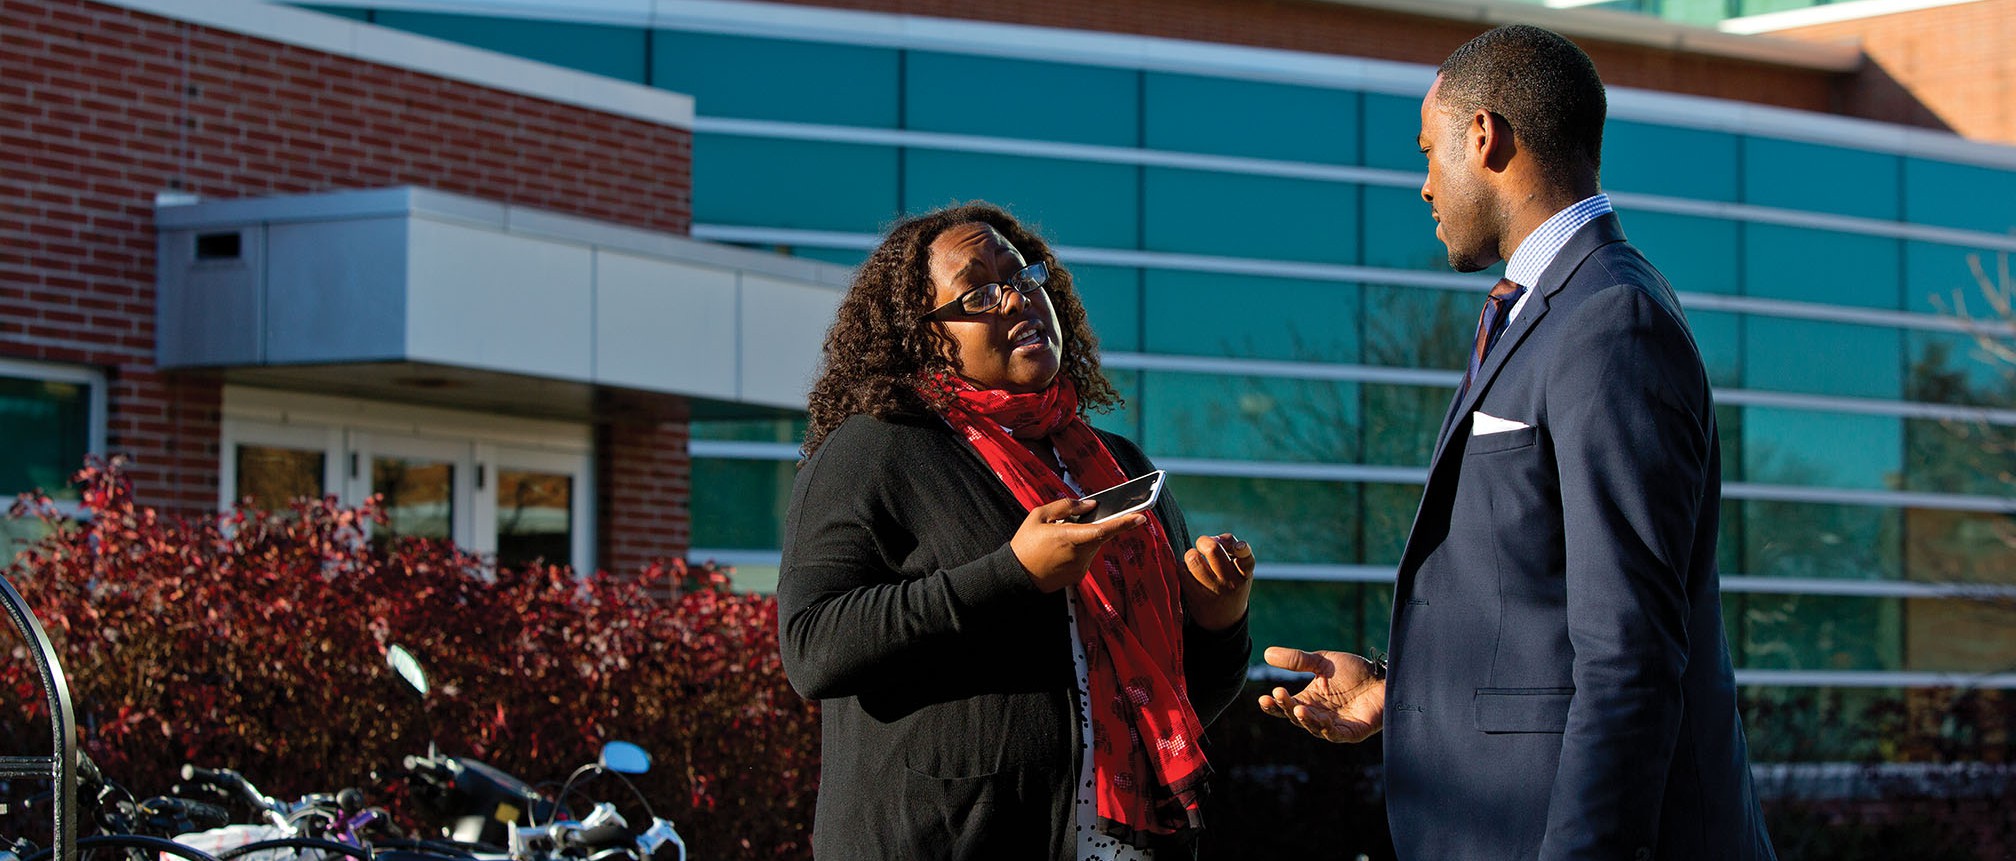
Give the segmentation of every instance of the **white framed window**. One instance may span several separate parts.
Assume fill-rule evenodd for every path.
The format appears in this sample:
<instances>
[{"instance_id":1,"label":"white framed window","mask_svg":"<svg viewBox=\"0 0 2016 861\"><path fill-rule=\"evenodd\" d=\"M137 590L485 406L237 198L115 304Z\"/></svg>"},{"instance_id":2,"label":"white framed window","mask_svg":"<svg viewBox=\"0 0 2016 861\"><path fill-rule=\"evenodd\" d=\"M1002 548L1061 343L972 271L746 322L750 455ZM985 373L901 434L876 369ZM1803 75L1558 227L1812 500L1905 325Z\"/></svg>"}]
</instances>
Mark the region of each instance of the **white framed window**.
<instances>
[{"instance_id":1,"label":"white framed window","mask_svg":"<svg viewBox=\"0 0 2016 861\"><path fill-rule=\"evenodd\" d=\"M292 497L328 495L353 506L379 494L389 523L373 530L374 541L401 535L452 540L466 550L497 557L501 564L518 565L540 559L586 571L593 565L594 541L591 429L586 424L537 420L383 402L227 386L225 392L219 506L245 501L256 508L279 509Z\"/></svg>"},{"instance_id":2,"label":"white framed window","mask_svg":"<svg viewBox=\"0 0 2016 861\"><path fill-rule=\"evenodd\" d=\"M10 501L14 495L40 490L53 499L59 509L73 516L79 513L81 495L68 481L83 465L87 455L107 451L107 387L103 373L89 367L0 358L0 501ZM45 535L41 523L33 518L15 519L0 517L0 544L10 555L18 542L33 541Z\"/></svg>"}]
</instances>

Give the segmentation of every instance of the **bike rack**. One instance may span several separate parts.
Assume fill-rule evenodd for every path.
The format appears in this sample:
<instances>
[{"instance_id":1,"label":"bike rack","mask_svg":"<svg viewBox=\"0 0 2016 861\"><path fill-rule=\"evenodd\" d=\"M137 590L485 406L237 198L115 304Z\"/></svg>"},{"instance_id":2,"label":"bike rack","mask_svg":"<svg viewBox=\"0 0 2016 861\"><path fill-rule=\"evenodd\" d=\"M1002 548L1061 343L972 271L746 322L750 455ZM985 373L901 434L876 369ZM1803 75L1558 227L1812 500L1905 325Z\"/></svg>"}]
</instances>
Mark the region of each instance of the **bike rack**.
<instances>
[{"instance_id":1,"label":"bike rack","mask_svg":"<svg viewBox=\"0 0 2016 861\"><path fill-rule=\"evenodd\" d=\"M0 574L0 597L14 626L30 644L29 654L37 669L40 684L47 695L54 738L53 756L0 756L0 778L53 778L55 794L53 852L56 861L76 861L76 822L77 752L74 748L76 733L75 718L68 686L52 645L43 628L22 597L6 577Z\"/></svg>"}]
</instances>

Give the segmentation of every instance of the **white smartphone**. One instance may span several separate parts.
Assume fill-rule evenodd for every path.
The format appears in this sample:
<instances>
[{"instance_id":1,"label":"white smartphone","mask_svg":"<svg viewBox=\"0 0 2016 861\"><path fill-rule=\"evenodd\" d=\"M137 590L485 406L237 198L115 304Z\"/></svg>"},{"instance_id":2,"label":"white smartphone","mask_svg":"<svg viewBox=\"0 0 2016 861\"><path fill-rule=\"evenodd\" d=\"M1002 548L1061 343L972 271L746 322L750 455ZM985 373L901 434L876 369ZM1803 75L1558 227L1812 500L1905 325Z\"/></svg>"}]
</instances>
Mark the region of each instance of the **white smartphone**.
<instances>
[{"instance_id":1,"label":"white smartphone","mask_svg":"<svg viewBox=\"0 0 2016 861\"><path fill-rule=\"evenodd\" d=\"M1166 472L1159 469L1110 488L1081 498L1095 503L1097 507L1084 513L1067 518L1070 522L1083 523L1097 523L1144 510L1156 503Z\"/></svg>"}]
</instances>

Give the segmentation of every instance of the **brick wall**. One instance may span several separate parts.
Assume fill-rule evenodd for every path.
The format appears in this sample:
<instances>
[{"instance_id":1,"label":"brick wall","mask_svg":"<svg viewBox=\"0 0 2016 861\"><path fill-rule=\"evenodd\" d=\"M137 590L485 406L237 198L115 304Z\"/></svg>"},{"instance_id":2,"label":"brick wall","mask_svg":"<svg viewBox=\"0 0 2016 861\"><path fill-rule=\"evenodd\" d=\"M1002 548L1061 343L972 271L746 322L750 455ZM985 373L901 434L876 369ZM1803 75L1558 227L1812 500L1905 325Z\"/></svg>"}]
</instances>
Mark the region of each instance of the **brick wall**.
<instances>
[{"instance_id":1,"label":"brick wall","mask_svg":"<svg viewBox=\"0 0 2016 861\"><path fill-rule=\"evenodd\" d=\"M784 0L807 5L1136 34L1437 65L1458 46L1494 25L1391 12L1313 0L916 0ZM1578 37L1575 42L1590 54L1607 84L1720 98L1824 112L1838 111L1857 81L1851 76Z\"/></svg>"},{"instance_id":2,"label":"brick wall","mask_svg":"<svg viewBox=\"0 0 2016 861\"><path fill-rule=\"evenodd\" d=\"M0 10L0 278L0 356L93 365L109 375L109 448L130 456L142 501L185 511L209 508L217 497L221 381L213 374L165 373L154 367L155 243L152 200L158 191L175 190L222 198L411 184L677 233L689 227L691 136L684 130L76 0L5 0ZM665 477L669 491L684 492L683 428L679 445L653 448L640 475ZM649 511L682 541L686 526L683 503Z\"/></svg>"},{"instance_id":3,"label":"brick wall","mask_svg":"<svg viewBox=\"0 0 2016 861\"><path fill-rule=\"evenodd\" d=\"M619 572L631 571L655 561L683 557L690 544L690 495L691 466L685 404L681 399L659 395L604 390L598 397L597 412L607 418L595 428L598 558L601 568Z\"/></svg>"},{"instance_id":4,"label":"brick wall","mask_svg":"<svg viewBox=\"0 0 2016 861\"><path fill-rule=\"evenodd\" d=\"M1821 42L1859 44L1871 62L1847 108L1856 115L1880 118L1896 111L1899 98L1925 113L1926 121L1947 127L1968 138L2016 144L2016 25L2016 0L1979 0L1967 3L1780 31L1772 35Z\"/></svg>"}]
</instances>

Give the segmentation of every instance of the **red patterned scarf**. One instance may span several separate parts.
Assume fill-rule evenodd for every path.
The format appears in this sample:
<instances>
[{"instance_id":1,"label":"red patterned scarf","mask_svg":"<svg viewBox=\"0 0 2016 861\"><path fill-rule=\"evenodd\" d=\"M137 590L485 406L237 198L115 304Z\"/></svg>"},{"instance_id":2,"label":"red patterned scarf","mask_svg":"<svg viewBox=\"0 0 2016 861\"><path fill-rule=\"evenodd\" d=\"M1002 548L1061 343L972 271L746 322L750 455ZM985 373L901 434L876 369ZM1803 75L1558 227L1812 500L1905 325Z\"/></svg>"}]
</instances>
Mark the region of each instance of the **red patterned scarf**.
<instances>
[{"instance_id":1,"label":"red patterned scarf","mask_svg":"<svg viewBox=\"0 0 2016 861\"><path fill-rule=\"evenodd\" d=\"M1183 627L1178 566L1160 520L1151 510L1146 524L1118 535L1103 546L1077 585L1078 627L1089 667L1096 805L1101 831L1139 845L1148 834L1172 834L1199 827L1199 796L1210 769L1198 744L1204 730L1188 700L1183 671ZM939 384L955 398L942 414L992 468L1026 510L1074 495L1062 479L1018 441L1048 439L1073 477L1088 493L1118 485L1128 479L1101 440L1079 415L1075 386L1062 376L1038 393L1020 394L981 389L964 379L947 379Z\"/></svg>"}]
</instances>

